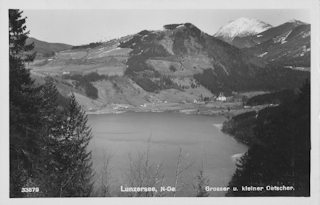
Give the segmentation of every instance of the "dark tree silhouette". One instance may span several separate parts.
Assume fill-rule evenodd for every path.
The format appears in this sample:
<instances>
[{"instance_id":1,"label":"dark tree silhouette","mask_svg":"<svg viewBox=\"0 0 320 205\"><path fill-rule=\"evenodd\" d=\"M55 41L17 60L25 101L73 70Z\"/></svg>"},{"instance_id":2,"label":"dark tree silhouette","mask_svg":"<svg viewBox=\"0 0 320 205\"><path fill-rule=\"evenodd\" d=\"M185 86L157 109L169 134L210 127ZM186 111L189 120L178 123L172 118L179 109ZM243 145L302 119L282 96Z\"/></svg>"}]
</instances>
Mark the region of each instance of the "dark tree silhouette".
<instances>
[{"instance_id":1,"label":"dark tree silhouette","mask_svg":"<svg viewBox=\"0 0 320 205\"><path fill-rule=\"evenodd\" d=\"M237 133L241 128L251 134L250 146L248 152L241 158L240 163L229 184L230 187L238 187L239 191L235 192L231 189L226 196L310 196L310 102L310 83L307 79L300 91L298 98L291 101L286 101L276 107L271 107L260 111L257 117L252 118L248 122L247 118L241 118L237 120L242 122L242 126L246 120L247 125L239 127L234 127ZM269 191L265 189L267 185L274 186L293 186L295 189L283 191ZM242 186L264 187L264 191L242 191ZM235 121L234 117L231 121Z\"/></svg>"},{"instance_id":2,"label":"dark tree silhouette","mask_svg":"<svg viewBox=\"0 0 320 205\"><path fill-rule=\"evenodd\" d=\"M34 85L34 81L31 79L29 71L25 67L25 63L32 61L36 54L26 54L24 53L33 49L33 44L26 45L26 40L29 32L25 32L26 28L25 23L25 18L21 18L22 11L15 9L10 9L9 12L9 86L10 92L9 96L10 106L10 197L18 197L23 196L21 189L27 181L27 179L35 173L35 168L38 154L40 153L39 138L40 136L38 131L41 125L39 124L40 118L39 114L37 113L39 104L41 103L40 91L42 87Z\"/></svg>"},{"instance_id":3,"label":"dark tree silhouette","mask_svg":"<svg viewBox=\"0 0 320 205\"><path fill-rule=\"evenodd\" d=\"M10 82L10 164L10 197L36 197L41 196L45 197L62 196L90 196L92 191L92 183L91 181L93 174L91 166L91 153L87 151L87 145L92 137L90 128L86 125L87 121L87 117L75 99L74 95L71 96L66 106L66 99L59 94L52 79L47 78L45 84L40 86L35 84L30 76L30 72L25 67L25 63L32 61L35 55L27 51L33 50L33 45L26 45L25 42L28 32L25 32L25 18L21 18L22 11L16 10L9 10L9 36ZM34 193L25 193L23 188L29 187L38 187L40 192ZM59 104L58 99L63 102Z\"/></svg>"},{"instance_id":4,"label":"dark tree silhouette","mask_svg":"<svg viewBox=\"0 0 320 205\"><path fill-rule=\"evenodd\" d=\"M91 158L91 151L89 152L87 151L87 147L92 137L91 130L87 123L87 117L84 111L82 111L80 106L77 102L74 95L72 94L69 99L68 109L66 110L65 119L63 123L63 127L62 134L60 137L60 142L59 151L55 153L57 154L56 159L61 163L59 169L63 174L59 180L58 184L60 188L59 193L60 196L90 196L93 189L93 184L92 180L93 174Z\"/></svg>"}]
</instances>

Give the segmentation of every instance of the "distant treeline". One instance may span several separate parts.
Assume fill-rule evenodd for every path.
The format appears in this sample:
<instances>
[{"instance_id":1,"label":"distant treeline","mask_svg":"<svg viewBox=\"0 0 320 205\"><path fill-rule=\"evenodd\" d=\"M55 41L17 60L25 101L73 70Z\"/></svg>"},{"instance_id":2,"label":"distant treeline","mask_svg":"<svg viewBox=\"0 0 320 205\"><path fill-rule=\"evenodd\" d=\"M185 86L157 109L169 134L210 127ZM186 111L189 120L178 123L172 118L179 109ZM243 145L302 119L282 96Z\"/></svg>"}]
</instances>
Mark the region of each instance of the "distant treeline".
<instances>
[{"instance_id":1,"label":"distant treeline","mask_svg":"<svg viewBox=\"0 0 320 205\"><path fill-rule=\"evenodd\" d=\"M153 72L155 73L151 72L151 75L154 75L154 79L152 80L150 79L150 75L146 74L138 75L131 76L132 80L134 81L142 88L146 91L148 92L152 92L156 93L162 90L167 89L176 89L180 90L184 89L171 80L171 78L165 75L162 75L156 71Z\"/></svg>"},{"instance_id":2,"label":"distant treeline","mask_svg":"<svg viewBox=\"0 0 320 205\"><path fill-rule=\"evenodd\" d=\"M298 96L294 93L296 92L292 89L287 89L277 92L260 95L255 96L246 101L246 105L254 106L258 105L267 104L279 104L285 101L289 101L293 100Z\"/></svg>"},{"instance_id":3,"label":"distant treeline","mask_svg":"<svg viewBox=\"0 0 320 205\"><path fill-rule=\"evenodd\" d=\"M279 65L274 64L272 65L268 65L264 68L257 68L253 65L249 65L253 67L248 74L244 75L240 73L236 72L229 73L229 75L225 72L221 66L217 65L214 70L212 69L207 69L202 73L193 75L198 82L209 90L214 94L218 95L220 92L224 92L226 96L227 95L231 95L233 91L249 91L258 90L275 91L283 89L296 88L302 83L304 79L311 77L309 72L300 71L284 68Z\"/></svg>"},{"instance_id":4,"label":"distant treeline","mask_svg":"<svg viewBox=\"0 0 320 205\"><path fill-rule=\"evenodd\" d=\"M104 43L98 42L94 43L93 43L77 46L73 46L72 49L85 49L90 48L91 49L99 46L103 44Z\"/></svg>"},{"instance_id":5,"label":"distant treeline","mask_svg":"<svg viewBox=\"0 0 320 205\"><path fill-rule=\"evenodd\" d=\"M98 98L98 92L97 88L92 85L92 81L93 82L101 80L111 80L117 77L118 76L99 75L98 73L94 72L84 75L77 74L73 75L64 75L63 78L68 79L70 79L76 81L76 85L75 83L76 88L82 88L84 89L86 94L89 98L96 99Z\"/></svg>"},{"instance_id":6,"label":"distant treeline","mask_svg":"<svg viewBox=\"0 0 320 205\"><path fill-rule=\"evenodd\" d=\"M43 57L51 57L55 55L55 52L53 51L49 51L45 53L44 52Z\"/></svg>"},{"instance_id":7,"label":"distant treeline","mask_svg":"<svg viewBox=\"0 0 320 205\"><path fill-rule=\"evenodd\" d=\"M98 98L98 90L94 87L90 81L89 81L83 76L79 74L75 74L77 75L67 75L63 76L67 79L70 79L76 81L76 83L75 85L78 90L78 88L82 88L84 89L86 94L89 98L96 99Z\"/></svg>"},{"instance_id":8,"label":"distant treeline","mask_svg":"<svg viewBox=\"0 0 320 205\"><path fill-rule=\"evenodd\" d=\"M39 59L46 58L54 57L55 56L55 52L53 51L46 51L48 50L44 51L40 50L41 51L35 51L37 52L36 55L35 59Z\"/></svg>"},{"instance_id":9,"label":"distant treeline","mask_svg":"<svg viewBox=\"0 0 320 205\"><path fill-rule=\"evenodd\" d=\"M285 101L276 107L270 107L260 110L257 114L255 111L235 116L230 120L224 123L222 131L226 132L242 143L249 145L249 149L246 154L242 157L237 165L237 169L233 175L228 187L239 187L237 192L230 190L225 196L310 196L310 94L310 82L307 80L301 88L297 97L291 100ZM287 191L276 191L266 190L267 185L280 187L285 186L292 186L294 189ZM243 186L265 187L262 191L241 191Z\"/></svg>"}]
</instances>

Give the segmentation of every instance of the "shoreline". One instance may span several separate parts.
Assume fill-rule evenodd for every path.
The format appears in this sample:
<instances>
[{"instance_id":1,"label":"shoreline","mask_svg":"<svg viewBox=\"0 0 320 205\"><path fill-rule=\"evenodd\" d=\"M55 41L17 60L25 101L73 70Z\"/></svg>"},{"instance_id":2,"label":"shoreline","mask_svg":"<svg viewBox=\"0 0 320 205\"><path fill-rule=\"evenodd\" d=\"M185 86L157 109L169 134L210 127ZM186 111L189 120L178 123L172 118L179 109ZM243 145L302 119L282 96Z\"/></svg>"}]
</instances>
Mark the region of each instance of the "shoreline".
<instances>
[{"instance_id":1,"label":"shoreline","mask_svg":"<svg viewBox=\"0 0 320 205\"><path fill-rule=\"evenodd\" d=\"M111 114L120 114L128 112L133 112L138 113L143 112L143 113L147 112L158 113L179 113L183 114L202 115L212 115L217 116L224 115L226 114L223 114L228 112L228 108L222 109L212 109L196 105L194 106L190 106L186 107L185 104L179 104L179 105L163 107L159 108L160 107L133 107L124 109L104 108L97 110L85 110L86 114L90 115Z\"/></svg>"},{"instance_id":2,"label":"shoreline","mask_svg":"<svg viewBox=\"0 0 320 205\"><path fill-rule=\"evenodd\" d=\"M246 112L254 110L258 110L262 108L261 107L257 109L245 109L242 103L236 102L214 102L210 103L167 103L151 104L153 103L148 104L140 105L140 107L136 106L119 104L114 104L108 105L99 109L84 110L87 115L114 114L120 114L128 112L136 112L134 113L145 112L162 113L166 112L171 113L176 113L198 115L222 116L229 120L233 116Z\"/></svg>"}]
</instances>

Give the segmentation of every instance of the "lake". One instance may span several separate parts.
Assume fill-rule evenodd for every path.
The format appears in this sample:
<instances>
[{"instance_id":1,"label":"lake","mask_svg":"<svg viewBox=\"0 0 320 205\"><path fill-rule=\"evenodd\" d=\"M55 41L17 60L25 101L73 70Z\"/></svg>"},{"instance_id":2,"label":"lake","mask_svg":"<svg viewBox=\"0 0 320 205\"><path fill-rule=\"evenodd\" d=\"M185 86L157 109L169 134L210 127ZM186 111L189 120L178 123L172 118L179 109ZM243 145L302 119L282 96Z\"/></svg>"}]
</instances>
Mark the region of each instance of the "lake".
<instances>
[{"instance_id":1,"label":"lake","mask_svg":"<svg viewBox=\"0 0 320 205\"><path fill-rule=\"evenodd\" d=\"M179 177L179 184L184 185L182 189L177 192L177 196L195 196L195 190L192 185L196 183L195 177L202 166L204 170L204 175L208 177L210 187L223 187L227 185L237 166L231 156L248 151L247 147L237 142L236 140L220 131L221 125L226 119L219 116L191 115L175 113L142 113L126 112L128 113L97 115L88 115L88 123L91 127L94 136L89 145L89 148L92 152L93 166L96 171L100 170L99 166L102 161L103 152L109 152L114 155L111 162L113 177L120 184L125 182L123 181L129 169L129 154L133 157L137 156L138 152L142 153L147 151L148 145L148 139L150 139L150 145L149 159L152 163L157 164L163 162L162 171L165 177L164 185L169 186L174 186L177 163L180 147L185 157L181 164L180 169L184 168L194 161L194 164L183 172ZM212 191L209 196L224 196L225 192L216 192ZM169 192L166 196L173 196Z\"/></svg>"}]
</instances>

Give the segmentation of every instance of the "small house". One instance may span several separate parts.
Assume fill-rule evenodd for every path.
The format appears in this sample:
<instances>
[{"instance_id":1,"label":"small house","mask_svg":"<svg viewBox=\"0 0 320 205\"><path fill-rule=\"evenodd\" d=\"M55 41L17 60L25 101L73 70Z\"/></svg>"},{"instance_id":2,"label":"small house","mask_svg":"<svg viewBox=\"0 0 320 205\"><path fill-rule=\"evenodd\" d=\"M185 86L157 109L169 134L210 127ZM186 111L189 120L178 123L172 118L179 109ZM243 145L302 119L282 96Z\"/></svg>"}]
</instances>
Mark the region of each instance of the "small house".
<instances>
[{"instance_id":1,"label":"small house","mask_svg":"<svg viewBox=\"0 0 320 205\"><path fill-rule=\"evenodd\" d=\"M218 101L226 101L226 97L224 96L223 92L221 92L218 97L217 100Z\"/></svg>"}]
</instances>

